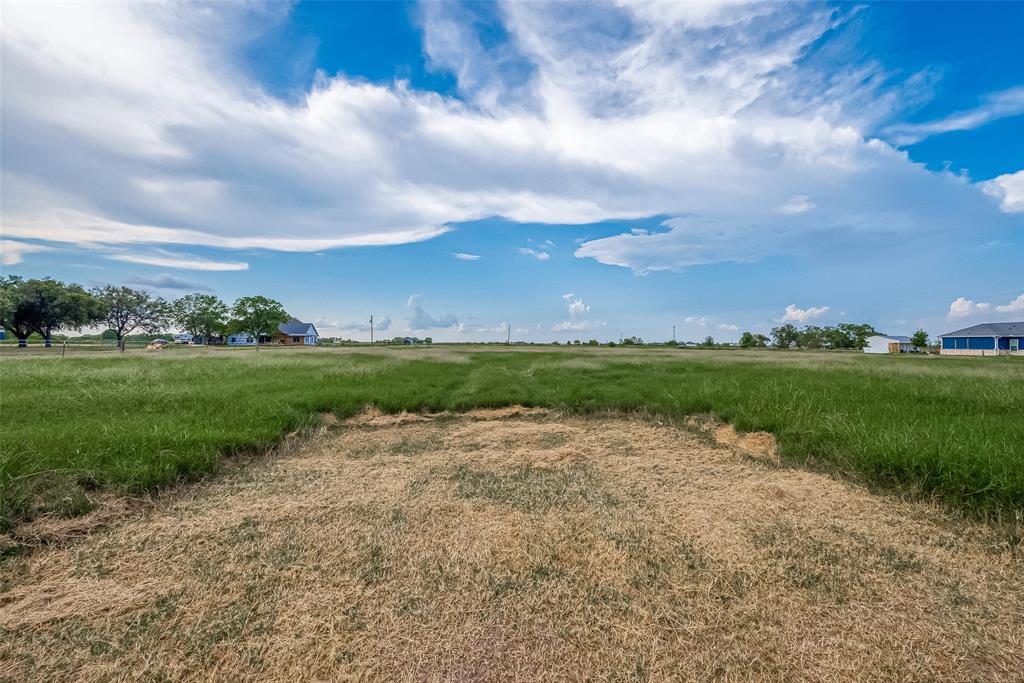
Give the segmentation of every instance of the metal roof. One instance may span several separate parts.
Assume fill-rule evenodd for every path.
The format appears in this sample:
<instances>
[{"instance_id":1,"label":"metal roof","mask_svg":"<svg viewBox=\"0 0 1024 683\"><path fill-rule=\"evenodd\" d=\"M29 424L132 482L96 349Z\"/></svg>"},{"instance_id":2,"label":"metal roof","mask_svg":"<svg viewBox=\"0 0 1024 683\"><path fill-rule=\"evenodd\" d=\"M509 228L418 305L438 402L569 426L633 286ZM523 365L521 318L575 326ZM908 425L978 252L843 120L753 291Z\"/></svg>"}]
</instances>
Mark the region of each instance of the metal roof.
<instances>
[{"instance_id":1,"label":"metal roof","mask_svg":"<svg viewBox=\"0 0 1024 683\"><path fill-rule=\"evenodd\" d=\"M902 343L909 343L911 340L911 338L907 336L890 335L881 334L877 335L871 335L895 341L898 341Z\"/></svg>"},{"instance_id":2,"label":"metal roof","mask_svg":"<svg viewBox=\"0 0 1024 683\"><path fill-rule=\"evenodd\" d=\"M981 337L1024 336L1024 322L1005 322L1001 323L985 323L976 325L942 335L939 337Z\"/></svg>"},{"instance_id":3,"label":"metal roof","mask_svg":"<svg viewBox=\"0 0 1024 683\"><path fill-rule=\"evenodd\" d=\"M313 327L315 333L317 332L311 323L306 323L293 318L287 322L279 325L278 330L283 334L290 336L305 336L310 327Z\"/></svg>"}]
</instances>

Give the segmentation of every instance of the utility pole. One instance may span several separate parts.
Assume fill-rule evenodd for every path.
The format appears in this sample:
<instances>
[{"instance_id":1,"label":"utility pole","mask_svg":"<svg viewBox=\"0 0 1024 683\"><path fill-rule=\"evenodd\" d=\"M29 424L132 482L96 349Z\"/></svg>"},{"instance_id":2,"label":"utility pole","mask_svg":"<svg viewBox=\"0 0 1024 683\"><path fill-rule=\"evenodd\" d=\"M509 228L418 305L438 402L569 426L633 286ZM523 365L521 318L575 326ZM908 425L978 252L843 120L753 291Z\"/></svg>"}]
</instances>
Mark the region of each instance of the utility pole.
<instances>
[{"instance_id":1,"label":"utility pole","mask_svg":"<svg viewBox=\"0 0 1024 683\"><path fill-rule=\"evenodd\" d=\"M676 325L673 325L672 340L673 344L677 343L676 342Z\"/></svg>"},{"instance_id":2,"label":"utility pole","mask_svg":"<svg viewBox=\"0 0 1024 683\"><path fill-rule=\"evenodd\" d=\"M373 344L374 340L373 317L371 313L370 320L370 339L371 345Z\"/></svg>"},{"instance_id":3,"label":"utility pole","mask_svg":"<svg viewBox=\"0 0 1024 683\"><path fill-rule=\"evenodd\" d=\"M511 328L510 323L507 323L508 330L507 341L507 345L510 345L510 340Z\"/></svg>"}]
</instances>

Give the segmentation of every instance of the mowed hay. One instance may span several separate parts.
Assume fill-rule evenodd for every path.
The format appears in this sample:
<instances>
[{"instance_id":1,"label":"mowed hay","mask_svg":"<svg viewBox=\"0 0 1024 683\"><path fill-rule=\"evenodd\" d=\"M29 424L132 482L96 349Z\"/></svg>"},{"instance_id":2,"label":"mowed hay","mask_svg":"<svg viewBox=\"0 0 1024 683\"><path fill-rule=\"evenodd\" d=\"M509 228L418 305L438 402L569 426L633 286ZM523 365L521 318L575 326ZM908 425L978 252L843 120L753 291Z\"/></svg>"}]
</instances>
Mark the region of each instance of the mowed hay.
<instances>
[{"instance_id":1,"label":"mowed hay","mask_svg":"<svg viewBox=\"0 0 1024 683\"><path fill-rule=\"evenodd\" d=\"M279 458L258 463L189 489L91 536L4 561L0 610L0 678L11 680L510 680L648 679L727 680L1019 680L1024 669L1024 570L1021 559L987 527L951 519L929 505L899 503L818 474L779 468L693 432L632 420L571 418L513 411L339 425Z\"/></svg>"}]
</instances>

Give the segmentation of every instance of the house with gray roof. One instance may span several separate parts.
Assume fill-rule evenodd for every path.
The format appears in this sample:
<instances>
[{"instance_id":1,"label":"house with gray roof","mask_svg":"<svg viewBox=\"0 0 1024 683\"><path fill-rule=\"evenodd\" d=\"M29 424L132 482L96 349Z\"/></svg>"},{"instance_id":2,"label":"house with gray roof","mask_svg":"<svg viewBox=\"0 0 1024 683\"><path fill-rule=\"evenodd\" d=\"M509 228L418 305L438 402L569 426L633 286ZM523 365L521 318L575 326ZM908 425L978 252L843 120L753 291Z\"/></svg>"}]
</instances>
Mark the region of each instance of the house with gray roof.
<instances>
[{"instance_id":1,"label":"house with gray roof","mask_svg":"<svg viewBox=\"0 0 1024 683\"><path fill-rule=\"evenodd\" d=\"M940 354L945 355L1024 355L1024 322L1001 322L999 323L983 323L940 335Z\"/></svg>"},{"instance_id":2,"label":"house with gray roof","mask_svg":"<svg viewBox=\"0 0 1024 683\"><path fill-rule=\"evenodd\" d=\"M286 345L299 345L314 346L318 344L319 335L315 327L312 323L308 323L292 318L287 322L279 325L277 333L272 336L274 342Z\"/></svg>"}]
</instances>

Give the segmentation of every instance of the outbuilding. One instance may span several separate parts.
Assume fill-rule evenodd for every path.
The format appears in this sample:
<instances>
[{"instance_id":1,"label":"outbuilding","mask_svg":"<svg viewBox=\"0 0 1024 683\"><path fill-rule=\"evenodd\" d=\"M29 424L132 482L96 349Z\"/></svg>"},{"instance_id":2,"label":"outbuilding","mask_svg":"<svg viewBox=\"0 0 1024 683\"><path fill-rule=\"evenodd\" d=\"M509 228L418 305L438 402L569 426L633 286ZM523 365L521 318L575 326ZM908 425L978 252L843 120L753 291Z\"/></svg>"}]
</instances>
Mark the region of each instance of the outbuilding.
<instances>
[{"instance_id":1,"label":"outbuilding","mask_svg":"<svg viewBox=\"0 0 1024 683\"><path fill-rule=\"evenodd\" d=\"M917 351L917 348L912 345L911 338L906 336L874 335L867 338L863 351L866 353L878 354L899 353L904 353Z\"/></svg>"},{"instance_id":2,"label":"outbuilding","mask_svg":"<svg viewBox=\"0 0 1024 683\"><path fill-rule=\"evenodd\" d=\"M940 354L945 355L972 355L976 356L995 355L1024 355L1024 322L1006 322L1004 323L983 323L945 334L940 336Z\"/></svg>"}]
</instances>

